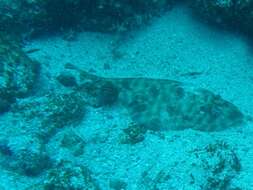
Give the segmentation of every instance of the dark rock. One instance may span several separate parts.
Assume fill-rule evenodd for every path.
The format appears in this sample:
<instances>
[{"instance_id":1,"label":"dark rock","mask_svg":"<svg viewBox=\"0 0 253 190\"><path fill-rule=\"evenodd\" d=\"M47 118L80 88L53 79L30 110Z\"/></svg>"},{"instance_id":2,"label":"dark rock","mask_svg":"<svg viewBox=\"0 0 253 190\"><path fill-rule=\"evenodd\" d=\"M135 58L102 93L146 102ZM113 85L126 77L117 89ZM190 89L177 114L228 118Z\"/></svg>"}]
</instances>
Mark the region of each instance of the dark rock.
<instances>
[{"instance_id":1,"label":"dark rock","mask_svg":"<svg viewBox=\"0 0 253 190\"><path fill-rule=\"evenodd\" d=\"M31 60L23 51L18 41L12 39L12 37L0 32L0 49L1 71L0 96L2 102L1 110L6 110L9 104L15 102L15 98L22 98L26 97L30 95L36 82L39 72L39 64Z\"/></svg>"},{"instance_id":2,"label":"dark rock","mask_svg":"<svg viewBox=\"0 0 253 190\"><path fill-rule=\"evenodd\" d=\"M186 154L182 157L178 157L174 162L174 164L168 164L162 167L158 166L156 162L145 170L142 172L140 180L140 185L138 189L182 189L187 186L187 189L215 190L230 190L235 189L235 182L237 182L240 177L241 166L240 161L237 156L238 155L235 150L236 148L230 145L223 141L215 141L203 147L203 144L198 144L192 149ZM177 184L178 179L184 179L181 184Z\"/></svg>"},{"instance_id":3,"label":"dark rock","mask_svg":"<svg viewBox=\"0 0 253 190\"><path fill-rule=\"evenodd\" d=\"M84 1L80 0L32 0L34 1L26 0L14 0L10 3L10 1L0 0L0 20L1 30L17 33L21 33L26 32L35 35L41 32L46 32L52 30L59 30L63 28L83 28L98 31L122 31L129 28L143 24L149 20L152 15L154 15L161 10L165 9L171 5L174 0L162 0L158 1L148 0L145 1L141 0L131 1L133 0L113 0L109 1L101 0L88 0Z\"/></svg>"},{"instance_id":4,"label":"dark rock","mask_svg":"<svg viewBox=\"0 0 253 190\"><path fill-rule=\"evenodd\" d=\"M39 183L30 187L26 190L33 190L31 189L42 190L100 190L100 189L95 179L93 179L92 174L92 173L89 169L84 166L76 164L73 164L69 162L63 162L58 164L55 168L51 169L48 173L45 180L43 180Z\"/></svg>"},{"instance_id":5,"label":"dark rock","mask_svg":"<svg viewBox=\"0 0 253 190\"><path fill-rule=\"evenodd\" d=\"M34 131L41 139L46 141L50 139L56 132L66 126L70 125L74 125L82 120L85 113L85 103L82 97L78 93L60 94L53 93L45 96L31 99L27 99L27 100L20 103L15 104L12 109L12 112L15 114L16 118L21 118L27 122L33 122L35 130Z\"/></svg>"},{"instance_id":6,"label":"dark rock","mask_svg":"<svg viewBox=\"0 0 253 190\"><path fill-rule=\"evenodd\" d=\"M192 2L192 6L195 12L196 13L202 17L217 25L222 26L227 28L236 29L248 33L252 36L253 28L253 18L252 14L253 8L253 1L251 0L229 0L225 1L213 0L214 1L206 0L193 0Z\"/></svg>"},{"instance_id":7,"label":"dark rock","mask_svg":"<svg viewBox=\"0 0 253 190\"><path fill-rule=\"evenodd\" d=\"M237 156L237 155L231 146L226 143L222 141L216 141L216 142L208 145L203 152L199 152L198 155L202 161L203 162L201 167L205 168L206 172L206 180L204 185L204 189L208 190L215 189L230 189L231 187L231 182L234 177L241 171L241 166L240 161Z\"/></svg>"},{"instance_id":8,"label":"dark rock","mask_svg":"<svg viewBox=\"0 0 253 190\"><path fill-rule=\"evenodd\" d=\"M34 176L38 175L46 169L50 168L52 164L52 162L49 156L44 152L40 152L36 153L37 152L30 152L29 150L25 150L19 154L18 157L17 165L18 165L23 173L28 176Z\"/></svg>"},{"instance_id":9,"label":"dark rock","mask_svg":"<svg viewBox=\"0 0 253 190\"><path fill-rule=\"evenodd\" d=\"M143 127L133 123L130 123L128 127L123 130L123 133L121 137L120 136L121 140L120 138L121 143L126 144L135 144L143 141L145 138L146 129L143 128Z\"/></svg>"},{"instance_id":10,"label":"dark rock","mask_svg":"<svg viewBox=\"0 0 253 190\"><path fill-rule=\"evenodd\" d=\"M8 143L10 142L15 139L14 138L10 138L6 141L2 140L0 143L0 152L2 153L1 164L5 169L9 170L28 176L36 176L40 174L44 171L49 168L53 165L53 162L47 154L47 153L43 144L39 141L37 139L25 136L20 138L27 139L22 141L20 140L19 144L12 144Z\"/></svg>"}]
</instances>

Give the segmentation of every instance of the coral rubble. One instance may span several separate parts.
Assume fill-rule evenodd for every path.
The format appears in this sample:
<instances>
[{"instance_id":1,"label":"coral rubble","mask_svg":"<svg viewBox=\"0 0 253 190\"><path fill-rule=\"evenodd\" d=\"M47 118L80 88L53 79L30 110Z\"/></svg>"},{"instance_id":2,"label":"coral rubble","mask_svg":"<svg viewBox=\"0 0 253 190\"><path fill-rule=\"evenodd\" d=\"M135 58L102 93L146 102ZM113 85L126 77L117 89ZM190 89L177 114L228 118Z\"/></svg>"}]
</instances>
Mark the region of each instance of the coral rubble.
<instances>
[{"instance_id":1,"label":"coral rubble","mask_svg":"<svg viewBox=\"0 0 253 190\"><path fill-rule=\"evenodd\" d=\"M1 157L0 161L1 167L3 167L14 172L28 176L32 177L40 175L44 171L50 168L53 164L53 162L47 153L44 144L39 140L29 135L21 135L18 137L13 137L11 136L7 139L2 139L0 143L0 147ZM18 139L19 144L14 143Z\"/></svg>"},{"instance_id":2,"label":"coral rubble","mask_svg":"<svg viewBox=\"0 0 253 190\"><path fill-rule=\"evenodd\" d=\"M43 140L47 140L59 130L65 126L74 124L77 122L81 121L85 112L85 103L82 97L77 94L72 93L70 94L49 94L43 97L39 97L34 99L29 100L29 99L19 103L15 104L11 110L13 114L14 114L16 118L21 118L26 122L30 122L34 124L34 128L30 127L30 128L26 130L31 130L28 132L35 134Z\"/></svg>"},{"instance_id":3,"label":"coral rubble","mask_svg":"<svg viewBox=\"0 0 253 190\"><path fill-rule=\"evenodd\" d=\"M26 189L29 190L34 190L32 189L41 190L93 190L100 190L100 189L96 181L92 176L92 174L90 170L84 166L80 165L76 165L71 163L62 162L57 166L49 171L46 177L46 179L39 183L28 188Z\"/></svg>"},{"instance_id":4,"label":"coral rubble","mask_svg":"<svg viewBox=\"0 0 253 190\"><path fill-rule=\"evenodd\" d=\"M202 148L196 149L186 154L187 159L183 159L184 161L179 163L171 164L168 166L164 166L159 169L154 165L142 173L142 177L139 183L139 189L168 189L183 188L201 190L215 190L222 189L226 190L233 189L238 189L231 183L234 178L240 174L241 170L241 164L236 152L233 147L226 143L222 141L215 141ZM185 184L180 184L183 177L188 182ZM184 167L188 171L183 174L181 173Z\"/></svg>"},{"instance_id":5,"label":"coral rubble","mask_svg":"<svg viewBox=\"0 0 253 190\"><path fill-rule=\"evenodd\" d=\"M0 74L0 102L1 112L6 111L11 103L15 102L15 98L22 98L27 96L31 93L34 86L39 73L39 64L31 59L25 54L21 48L20 43L15 40L10 36L4 33L0 33Z\"/></svg>"},{"instance_id":6,"label":"coral rubble","mask_svg":"<svg viewBox=\"0 0 253 190\"><path fill-rule=\"evenodd\" d=\"M108 1L104 0L89 0L85 1L77 0L24 0L14 0L10 1L4 0L0 0L0 31L6 31L29 35L35 35L42 32L43 33L50 31L60 30L64 28L68 29L73 28L78 29L88 29L94 31L101 31L105 32L112 31L125 31L130 28L135 28L150 20L150 18L163 10L167 10L177 1L171 0L150 0L146 1L140 0L133 1L129 0L112 0ZM238 27L244 31L253 33L252 22L253 0L189 0L188 2L196 13L197 13L209 20L220 25L229 25L233 27Z\"/></svg>"}]
</instances>

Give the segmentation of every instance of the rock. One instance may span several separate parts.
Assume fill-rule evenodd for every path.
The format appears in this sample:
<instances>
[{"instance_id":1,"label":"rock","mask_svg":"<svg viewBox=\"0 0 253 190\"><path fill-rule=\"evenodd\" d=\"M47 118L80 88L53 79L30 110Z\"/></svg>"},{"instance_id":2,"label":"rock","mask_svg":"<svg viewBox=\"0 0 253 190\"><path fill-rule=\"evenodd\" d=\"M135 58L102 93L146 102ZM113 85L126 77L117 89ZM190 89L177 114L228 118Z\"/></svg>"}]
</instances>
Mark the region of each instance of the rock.
<instances>
[{"instance_id":1,"label":"rock","mask_svg":"<svg viewBox=\"0 0 253 190\"><path fill-rule=\"evenodd\" d=\"M224 26L234 28L235 27L240 30L249 34L252 35L253 29L253 17L252 13L253 9L253 1L251 0L212 0L214 1L206 0L193 0L192 3L194 11L198 14L206 19L207 19L213 23Z\"/></svg>"},{"instance_id":2,"label":"rock","mask_svg":"<svg viewBox=\"0 0 253 190\"><path fill-rule=\"evenodd\" d=\"M23 33L35 35L41 32L45 32L55 30L59 30L63 28L81 28L98 31L121 31L145 23L153 15L171 5L174 0L162 0L158 1L148 0L144 1L140 0L133 1L129 0L113 0L109 1L101 0L86 1L78 0L32 0L34 1L26 0L12 0L11 2L4 0L0 0L0 21L1 29L5 31L17 33Z\"/></svg>"},{"instance_id":3,"label":"rock","mask_svg":"<svg viewBox=\"0 0 253 190\"><path fill-rule=\"evenodd\" d=\"M16 137L8 138L8 140L1 140L0 145L0 151L2 155L1 164L3 167L9 170L28 176L36 176L40 174L47 169L51 167L53 163L49 156L46 153L44 145L37 139L33 137L29 136L21 136L16 139L14 138ZM18 143L19 144L16 144L12 143L17 139Z\"/></svg>"},{"instance_id":4,"label":"rock","mask_svg":"<svg viewBox=\"0 0 253 190\"><path fill-rule=\"evenodd\" d=\"M203 170L205 170L203 178L203 189L209 190L214 189L230 189L231 181L234 177L240 173L241 169L241 164L239 159L237 155L231 146L226 143L222 141L215 141L217 142L207 145L204 149L204 151L197 153L199 157L199 161L201 161L196 165L200 164L199 167ZM196 175L195 178L198 178L198 175L199 174L195 173L192 175Z\"/></svg>"},{"instance_id":5,"label":"rock","mask_svg":"<svg viewBox=\"0 0 253 190\"><path fill-rule=\"evenodd\" d=\"M96 181L92 178L92 174L90 170L84 166L76 164L68 163L69 162L65 162L61 163L56 167L48 171L46 178L46 179L35 185L29 188L26 189L29 190L36 189L47 190L100 190L100 189Z\"/></svg>"},{"instance_id":6,"label":"rock","mask_svg":"<svg viewBox=\"0 0 253 190\"><path fill-rule=\"evenodd\" d=\"M1 64L0 75L0 108L1 112L7 111L11 103L15 102L15 98L22 98L26 97L30 95L36 82L39 72L39 64L31 60L22 50L18 42L14 40L6 34L0 32L0 60Z\"/></svg>"},{"instance_id":7,"label":"rock","mask_svg":"<svg viewBox=\"0 0 253 190\"><path fill-rule=\"evenodd\" d=\"M161 166L156 163L154 165L147 167L147 170L144 170L140 178L140 182L137 189L183 189L185 188L191 190L220 190L222 189L227 190L234 189L233 179L236 180L240 173L241 169L241 164L234 147L222 141L215 141L203 147L201 145L193 150L184 152L183 157L179 157L175 160L174 164L169 161Z\"/></svg>"},{"instance_id":8,"label":"rock","mask_svg":"<svg viewBox=\"0 0 253 190\"><path fill-rule=\"evenodd\" d=\"M141 142L145 139L145 134L146 130L142 127L136 124L133 123L131 124L125 129L123 129L123 133L124 132L121 137L120 142L123 144L135 144Z\"/></svg>"},{"instance_id":9,"label":"rock","mask_svg":"<svg viewBox=\"0 0 253 190\"><path fill-rule=\"evenodd\" d=\"M59 94L55 93L51 93L42 97L33 98L25 100L14 105L13 104L12 112L16 118L23 118L19 120L33 123L33 127L29 127L27 132L32 133L37 135L43 140L47 141L52 136L59 130L66 126L70 125L74 125L82 120L85 112L85 103L82 97L77 93ZM32 129L34 131L28 131Z\"/></svg>"},{"instance_id":10,"label":"rock","mask_svg":"<svg viewBox=\"0 0 253 190\"><path fill-rule=\"evenodd\" d=\"M49 168L52 164L49 156L44 152L31 152L28 150L24 150L17 155L18 157L17 163L16 163L18 168L19 166L21 170L25 175L30 176L36 176L43 172L44 170Z\"/></svg>"}]
</instances>

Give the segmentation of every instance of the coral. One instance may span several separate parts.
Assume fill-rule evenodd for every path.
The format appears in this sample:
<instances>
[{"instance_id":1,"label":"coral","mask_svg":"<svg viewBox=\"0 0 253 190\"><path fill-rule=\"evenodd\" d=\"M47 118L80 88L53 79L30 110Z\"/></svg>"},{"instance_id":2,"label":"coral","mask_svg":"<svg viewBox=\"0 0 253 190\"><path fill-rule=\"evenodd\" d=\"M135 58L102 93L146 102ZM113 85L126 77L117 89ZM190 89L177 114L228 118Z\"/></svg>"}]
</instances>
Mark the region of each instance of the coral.
<instances>
[{"instance_id":1,"label":"coral","mask_svg":"<svg viewBox=\"0 0 253 190\"><path fill-rule=\"evenodd\" d=\"M0 73L0 92L1 112L8 110L10 104L14 102L16 98L22 98L28 96L32 91L37 79L39 71L39 64L31 60L22 50L18 42L12 39L12 37L0 32L0 62L1 66Z\"/></svg>"},{"instance_id":2,"label":"coral","mask_svg":"<svg viewBox=\"0 0 253 190\"><path fill-rule=\"evenodd\" d=\"M48 155L44 152L32 152L28 150L24 150L17 155L17 159L16 168L20 167L24 174L28 176L35 176L39 174L44 170L49 168L52 164L50 159Z\"/></svg>"},{"instance_id":3,"label":"coral","mask_svg":"<svg viewBox=\"0 0 253 190\"><path fill-rule=\"evenodd\" d=\"M0 31L5 31L14 33L25 34L30 36L54 30L58 30L65 28L70 31L73 30L86 29L94 31L98 31L107 32L116 31L120 33L132 28L136 28L145 24L155 15L163 10L167 10L174 4L175 0L138 0L134 1L130 0L112 0L108 1L104 0L83 1L79 0L35 0L31 1L27 0L12 0L11 2L4 0L0 0ZM252 23L253 17L252 18L253 0L190 0L189 2L194 11L212 22L221 25L237 26L245 31L252 33L253 29Z\"/></svg>"},{"instance_id":4,"label":"coral","mask_svg":"<svg viewBox=\"0 0 253 190\"><path fill-rule=\"evenodd\" d=\"M123 133L124 132L121 137L120 142L124 144L135 144L140 142L144 140L145 138L145 134L146 130L142 127L136 124L132 123L133 124L130 124L127 128L123 129Z\"/></svg>"},{"instance_id":5,"label":"coral","mask_svg":"<svg viewBox=\"0 0 253 190\"><path fill-rule=\"evenodd\" d=\"M205 182L202 186L202 189L206 190L217 189L230 189L230 183L233 178L241 171L241 165L236 153L235 152L227 143L221 141L217 141L217 142L208 145L204 148L204 152L200 151L198 155L202 163L201 166L206 171L205 174Z\"/></svg>"},{"instance_id":6,"label":"coral","mask_svg":"<svg viewBox=\"0 0 253 190\"><path fill-rule=\"evenodd\" d=\"M181 189L216 190L226 190L235 189L232 184L232 180L238 175L240 174L241 169L241 165L240 160L232 146L222 141L215 141L203 147L200 146L192 151L183 154L185 157L180 160L180 159L174 164L168 161L168 165L164 164L162 166L155 163L147 168L142 174L140 180L139 184L138 189ZM177 184L182 181L183 177L185 184L181 183Z\"/></svg>"},{"instance_id":7,"label":"coral","mask_svg":"<svg viewBox=\"0 0 253 190\"><path fill-rule=\"evenodd\" d=\"M76 93L64 94L56 94L52 93L54 94L49 94L45 96L32 99L28 99L14 105L12 109L12 113L15 114L16 118L21 118L27 122L32 122L35 128L34 132L43 140L47 140L59 130L65 126L69 125L73 125L76 123L80 122L83 118L85 111L85 103L82 97Z\"/></svg>"},{"instance_id":8,"label":"coral","mask_svg":"<svg viewBox=\"0 0 253 190\"><path fill-rule=\"evenodd\" d=\"M57 29L77 27L99 31L119 31L123 29L142 24L158 11L168 6L170 6L173 0L166 0L158 1L150 0L146 1L140 0L135 1L127 0L113 0L109 1L101 0L86 1L78 0L35 0L31 1L27 0L13 0L11 2L4 0L0 0L0 25L2 26L1 30L18 33L35 34Z\"/></svg>"},{"instance_id":9,"label":"coral","mask_svg":"<svg viewBox=\"0 0 253 190\"><path fill-rule=\"evenodd\" d=\"M242 29L244 32L251 33L252 35L253 29L253 17L252 13L253 9L253 1L251 0L215 0L211 1L207 0L193 0L192 3L195 12L203 16L210 21L219 25L227 26L232 27L237 26L238 29Z\"/></svg>"},{"instance_id":10,"label":"coral","mask_svg":"<svg viewBox=\"0 0 253 190\"><path fill-rule=\"evenodd\" d=\"M14 144L10 144L11 140L13 140L14 139L2 140L0 143L0 151L3 157L1 160L1 165L5 168L9 170L29 176L36 176L40 174L44 171L49 168L53 165L53 163L49 156L46 153L44 145L34 138L31 138L25 137L22 139L26 139L28 140L19 141L20 145L16 146Z\"/></svg>"},{"instance_id":11,"label":"coral","mask_svg":"<svg viewBox=\"0 0 253 190\"><path fill-rule=\"evenodd\" d=\"M100 189L96 182L92 177L92 174L90 170L84 166L69 163L65 162L61 162L57 167L53 169L49 170L45 180L40 183L29 188L27 190L37 189L46 190L98 190Z\"/></svg>"}]
</instances>

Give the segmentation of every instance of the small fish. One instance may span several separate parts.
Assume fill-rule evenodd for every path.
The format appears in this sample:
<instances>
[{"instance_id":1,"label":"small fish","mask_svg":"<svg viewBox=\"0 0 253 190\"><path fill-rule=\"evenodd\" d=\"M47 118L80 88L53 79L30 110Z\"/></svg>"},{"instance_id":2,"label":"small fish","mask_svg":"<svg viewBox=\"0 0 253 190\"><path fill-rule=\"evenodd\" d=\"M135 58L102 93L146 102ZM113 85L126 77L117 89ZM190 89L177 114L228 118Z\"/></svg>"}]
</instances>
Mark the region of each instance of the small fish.
<instances>
[{"instance_id":1,"label":"small fish","mask_svg":"<svg viewBox=\"0 0 253 190\"><path fill-rule=\"evenodd\" d=\"M203 72L194 71L192 72L188 72L180 74L180 76L187 77L195 77L203 74Z\"/></svg>"},{"instance_id":2,"label":"small fish","mask_svg":"<svg viewBox=\"0 0 253 190\"><path fill-rule=\"evenodd\" d=\"M34 53L40 51L40 49L36 48L28 50L25 52L28 54Z\"/></svg>"}]
</instances>

